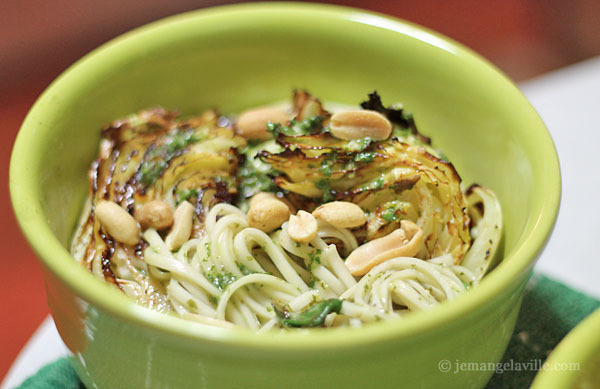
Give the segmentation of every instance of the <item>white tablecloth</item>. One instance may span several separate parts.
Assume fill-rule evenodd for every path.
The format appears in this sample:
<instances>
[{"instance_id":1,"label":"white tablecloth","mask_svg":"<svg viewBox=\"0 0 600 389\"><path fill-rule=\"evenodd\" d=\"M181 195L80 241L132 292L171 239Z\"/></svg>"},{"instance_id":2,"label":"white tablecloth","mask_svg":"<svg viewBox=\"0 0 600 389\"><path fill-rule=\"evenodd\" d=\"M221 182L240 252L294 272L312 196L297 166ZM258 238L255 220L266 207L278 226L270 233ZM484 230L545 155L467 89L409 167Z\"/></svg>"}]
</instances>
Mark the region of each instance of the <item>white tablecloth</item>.
<instances>
[{"instance_id":1,"label":"white tablecloth","mask_svg":"<svg viewBox=\"0 0 600 389\"><path fill-rule=\"evenodd\" d=\"M600 242L600 169L598 169L600 148L600 57L592 59L546 75L520 85L523 91L544 120L554 140L559 156L562 179L562 196L557 224L546 248L536 266L536 271L544 273L562 282L600 299L600 256L594 247Z\"/></svg>"}]
</instances>

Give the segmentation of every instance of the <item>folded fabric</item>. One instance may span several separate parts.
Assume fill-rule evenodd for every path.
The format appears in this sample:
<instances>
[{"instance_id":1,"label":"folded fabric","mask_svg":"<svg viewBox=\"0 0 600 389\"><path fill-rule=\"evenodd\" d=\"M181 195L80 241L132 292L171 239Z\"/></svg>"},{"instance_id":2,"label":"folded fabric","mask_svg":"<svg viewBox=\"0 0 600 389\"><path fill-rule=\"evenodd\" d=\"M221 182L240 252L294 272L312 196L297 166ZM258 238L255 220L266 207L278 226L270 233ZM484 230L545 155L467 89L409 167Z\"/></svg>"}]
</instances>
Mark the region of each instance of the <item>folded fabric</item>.
<instances>
[{"instance_id":1,"label":"folded fabric","mask_svg":"<svg viewBox=\"0 0 600 389\"><path fill-rule=\"evenodd\" d=\"M527 285L516 327L502 361L502 366L510 366L516 364L530 364L524 369L500 369L496 371L485 389L508 388L526 388L530 386L537 371L550 352L568 332L587 316L600 306L600 301L585 295L558 282L536 273ZM32 389L53 388L83 388L75 372L70 365L67 358L62 358L47 365L23 382L20 388Z\"/></svg>"},{"instance_id":2,"label":"folded fabric","mask_svg":"<svg viewBox=\"0 0 600 389\"><path fill-rule=\"evenodd\" d=\"M529 388L538 370L552 350L564 337L572 329L587 316L600 307L599 301L540 274L535 274L527 284L519 316L510 342L501 362L501 366L513 367L512 369L499 370L494 374L485 389L508 388ZM513 368L517 363L520 369Z\"/></svg>"},{"instance_id":3,"label":"folded fabric","mask_svg":"<svg viewBox=\"0 0 600 389\"><path fill-rule=\"evenodd\" d=\"M67 358L68 357L64 357L43 367L36 373L24 381L19 388L38 389L48 389L52 388L77 389L81 388L85 389L84 385L79 381L78 377Z\"/></svg>"}]
</instances>

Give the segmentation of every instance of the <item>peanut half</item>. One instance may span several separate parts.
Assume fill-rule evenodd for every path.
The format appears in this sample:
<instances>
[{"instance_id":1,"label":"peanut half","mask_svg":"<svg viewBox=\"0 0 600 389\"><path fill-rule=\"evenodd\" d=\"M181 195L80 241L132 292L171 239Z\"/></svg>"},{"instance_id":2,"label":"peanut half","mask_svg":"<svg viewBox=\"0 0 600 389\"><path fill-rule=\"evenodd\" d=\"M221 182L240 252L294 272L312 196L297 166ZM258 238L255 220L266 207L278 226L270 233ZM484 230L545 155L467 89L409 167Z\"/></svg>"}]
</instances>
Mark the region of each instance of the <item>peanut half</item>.
<instances>
[{"instance_id":1,"label":"peanut half","mask_svg":"<svg viewBox=\"0 0 600 389\"><path fill-rule=\"evenodd\" d=\"M267 192L259 192L254 195L253 195L249 201L249 203L250 207L264 200L274 200L272 199L278 200L275 194Z\"/></svg>"},{"instance_id":2,"label":"peanut half","mask_svg":"<svg viewBox=\"0 0 600 389\"><path fill-rule=\"evenodd\" d=\"M173 223L174 220L173 215L173 211L171 207L167 202L160 200L153 200L143 205L136 213L136 218L144 230L148 228L153 228L157 230L161 230L170 227Z\"/></svg>"},{"instance_id":3,"label":"peanut half","mask_svg":"<svg viewBox=\"0 0 600 389\"><path fill-rule=\"evenodd\" d=\"M367 222L365 214L359 206L351 202L337 201L324 204L315 209L312 214L316 217L327 222L335 227L346 228L352 228L360 226Z\"/></svg>"},{"instance_id":4,"label":"peanut half","mask_svg":"<svg viewBox=\"0 0 600 389\"><path fill-rule=\"evenodd\" d=\"M95 214L107 233L117 241L129 245L134 245L138 243L140 231L139 227L135 219L124 209L115 202L102 200L95 207Z\"/></svg>"},{"instance_id":5,"label":"peanut half","mask_svg":"<svg viewBox=\"0 0 600 389\"><path fill-rule=\"evenodd\" d=\"M182 201L175 211L173 218L173 225L165 240L167 247L172 251L178 250L189 238L192 232L194 208L193 205L186 201Z\"/></svg>"},{"instance_id":6,"label":"peanut half","mask_svg":"<svg viewBox=\"0 0 600 389\"><path fill-rule=\"evenodd\" d=\"M288 119L288 115L283 110L272 107L261 107L242 112L239 116L236 123L237 131L240 135L248 139L265 140L270 139L272 136L266 129L267 122L278 123L285 123Z\"/></svg>"},{"instance_id":7,"label":"peanut half","mask_svg":"<svg viewBox=\"0 0 600 389\"><path fill-rule=\"evenodd\" d=\"M300 243L308 243L316 238L318 230L317 221L313 215L305 211L301 210L297 214L290 216L288 224L288 235L293 240Z\"/></svg>"},{"instance_id":8,"label":"peanut half","mask_svg":"<svg viewBox=\"0 0 600 389\"><path fill-rule=\"evenodd\" d=\"M386 117L376 111L366 110L352 110L350 111L343 111L336 113L331 117L330 126L331 134L338 138L345 140L361 139L367 137L377 140L382 140L386 139L390 136L392 129L392 125Z\"/></svg>"},{"instance_id":9,"label":"peanut half","mask_svg":"<svg viewBox=\"0 0 600 389\"><path fill-rule=\"evenodd\" d=\"M247 215L248 219L248 223L250 227L256 228L266 233L268 233L280 227L290 216L290 211L287 205L282 201L278 199L272 194L261 192L254 196L250 201L250 208Z\"/></svg>"},{"instance_id":10,"label":"peanut half","mask_svg":"<svg viewBox=\"0 0 600 389\"><path fill-rule=\"evenodd\" d=\"M364 275L375 266L387 260L398 257L412 257L418 252L423 239L423 230L413 222L406 220L401 220L401 227L384 237L373 240L364 244L353 251L348 257L345 262L352 275L357 276Z\"/></svg>"}]
</instances>

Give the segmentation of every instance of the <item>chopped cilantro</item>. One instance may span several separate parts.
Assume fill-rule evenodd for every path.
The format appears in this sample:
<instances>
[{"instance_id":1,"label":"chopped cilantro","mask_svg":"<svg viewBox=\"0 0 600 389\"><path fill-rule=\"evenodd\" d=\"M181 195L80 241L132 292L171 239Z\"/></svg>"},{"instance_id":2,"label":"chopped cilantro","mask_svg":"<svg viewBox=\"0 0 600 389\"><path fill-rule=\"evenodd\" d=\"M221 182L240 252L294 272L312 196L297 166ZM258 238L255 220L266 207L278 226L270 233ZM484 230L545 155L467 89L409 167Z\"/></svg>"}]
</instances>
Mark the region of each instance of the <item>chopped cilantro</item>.
<instances>
[{"instance_id":1,"label":"chopped cilantro","mask_svg":"<svg viewBox=\"0 0 600 389\"><path fill-rule=\"evenodd\" d=\"M393 131L393 136L394 136L402 140L405 140L409 138L412 134L409 128L397 127L395 127Z\"/></svg>"},{"instance_id":2,"label":"chopped cilantro","mask_svg":"<svg viewBox=\"0 0 600 389\"><path fill-rule=\"evenodd\" d=\"M156 161L145 161L141 164L140 169L140 181L146 186L153 184L162 174L168 165L164 160L160 160Z\"/></svg>"},{"instance_id":3,"label":"chopped cilantro","mask_svg":"<svg viewBox=\"0 0 600 389\"><path fill-rule=\"evenodd\" d=\"M346 147L345 147L347 151L355 152L359 152L364 151L374 140L369 137L365 137L363 138L351 140L346 143Z\"/></svg>"},{"instance_id":4,"label":"chopped cilantro","mask_svg":"<svg viewBox=\"0 0 600 389\"><path fill-rule=\"evenodd\" d=\"M317 264L321 264L321 260L320 255L322 253L320 249L317 249L317 250L310 253L309 254L309 258L311 262L309 266L312 267L311 265L316 262Z\"/></svg>"},{"instance_id":5,"label":"chopped cilantro","mask_svg":"<svg viewBox=\"0 0 600 389\"><path fill-rule=\"evenodd\" d=\"M375 179L371 180L371 181L364 184L360 187L361 190L365 190L380 189L384 187L385 179L384 175L382 173L382 175Z\"/></svg>"},{"instance_id":6,"label":"chopped cilantro","mask_svg":"<svg viewBox=\"0 0 600 389\"><path fill-rule=\"evenodd\" d=\"M326 177L330 177L333 172L333 165L335 164L337 156L337 151L332 151L334 152L329 153L325 159L323 161L321 167L319 167L319 171Z\"/></svg>"},{"instance_id":7,"label":"chopped cilantro","mask_svg":"<svg viewBox=\"0 0 600 389\"><path fill-rule=\"evenodd\" d=\"M167 143L166 153L172 154L187 146L201 139L192 131L186 130L188 131L178 131L171 137L171 141Z\"/></svg>"},{"instance_id":8,"label":"chopped cilantro","mask_svg":"<svg viewBox=\"0 0 600 389\"><path fill-rule=\"evenodd\" d=\"M247 275L255 273L255 272L250 269L245 265L241 263L237 265L238 266L243 275Z\"/></svg>"},{"instance_id":9,"label":"chopped cilantro","mask_svg":"<svg viewBox=\"0 0 600 389\"><path fill-rule=\"evenodd\" d=\"M206 278L214 285L220 290L222 291L227 288L227 286L234 282L236 278L233 274L227 272L218 274L212 273L207 274Z\"/></svg>"},{"instance_id":10,"label":"chopped cilantro","mask_svg":"<svg viewBox=\"0 0 600 389\"><path fill-rule=\"evenodd\" d=\"M325 191L325 190L329 190L329 180L327 179L321 179L315 183L315 186L319 189Z\"/></svg>"},{"instance_id":11,"label":"chopped cilantro","mask_svg":"<svg viewBox=\"0 0 600 389\"><path fill-rule=\"evenodd\" d=\"M272 171L263 173L258 171L250 164L246 164L238 171L241 178L240 187L240 191L243 197L250 197L259 192L274 192L278 190L278 188L275 184L269 174L278 175L273 168Z\"/></svg>"},{"instance_id":12,"label":"chopped cilantro","mask_svg":"<svg viewBox=\"0 0 600 389\"><path fill-rule=\"evenodd\" d=\"M315 129L319 126L320 126L324 119L325 119L324 116L315 116L308 118L299 123L297 123L298 128L302 131L307 132L309 132Z\"/></svg>"},{"instance_id":13,"label":"chopped cilantro","mask_svg":"<svg viewBox=\"0 0 600 389\"><path fill-rule=\"evenodd\" d=\"M376 153L375 151L370 151L366 152L361 152L355 155L354 161L363 163L367 163L371 162L375 159Z\"/></svg>"},{"instance_id":14,"label":"chopped cilantro","mask_svg":"<svg viewBox=\"0 0 600 389\"><path fill-rule=\"evenodd\" d=\"M395 209L393 208L387 208L381 213L381 217L388 223L396 220Z\"/></svg>"},{"instance_id":15,"label":"chopped cilantro","mask_svg":"<svg viewBox=\"0 0 600 389\"><path fill-rule=\"evenodd\" d=\"M191 198L196 198L198 195L198 191L195 189L177 189L175 194L176 196L176 203L178 204Z\"/></svg>"},{"instance_id":16,"label":"chopped cilantro","mask_svg":"<svg viewBox=\"0 0 600 389\"><path fill-rule=\"evenodd\" d=\"M299 121L293 119L288 121L287 125L282 125L281 123L277 123L267 122L266 127L267 131L272 133L274 137L277 137L280 133L285 135L292 136L310 135L321 125L325 117L318 115L320 116L315 116Z\"/></svg>"},{"instance_id":17,"label":"chopped cilantro","mask_svg":"<svg viewBox=\"0 0 600 389\"><path fill-rule=\"evenodd\" d=\"M145 187L152 185L164 172L168 165L169 161L177 155L177 153L187 146L200 140L200 137L191 130L181 130L169 135L165 135L165 143L150 149L146 154L144 160L140 166L138 173L139 180Z\"/></svg>"},{"instance_id":18,"label":"chopped cilantro","mask_svg":"<svg viewBox=\"0 0 600 389\"><path fill-rule=\"evenodd\" d=\"M269 121L266 125L266 130L271 133L272 133L275 138L281 131L281 127L282 127L280 123L274 123Z\"/></svg>"},{"instance_id":19,"label":"chopped cilantro","mask_svg":"<svg viewBox=\"0 0 600 389\"><path fill-rule=\"evenodd\" d=\"M398 221L402 219L402 212L411 204L403 201L395 200L386 203L383 205L383 209L380 214L381 218L388 223L394 221Z\"/></svg>"},{"instance_id":20,"label":"chopped cilantro","mask_svg":"<svg viewBox=\"0 0 600 389\"><path fill-rule=\"evenodd\" d=\"M316 182L315 181L315 186L322 191L323 191L323 196L322 201L325 202L329 202L335 198L331 192L329 180L324 178Z\"/></svg>"},{"instance_id":21,"label":"chopped cilantro","mask_svg":"<svg viewBox=\"0 0 600 389\"><path fill-rule=\"evenodd\" d=\"M319 170L324 176L329 177L333 173L332 164L327 161L324 161L323 165L319 168Z\"/></svg>"},{"instance_id":22,"label":"chopped cilantro","mask_svg":"<svg viewBox=\"0 0 600 389\"><path fill-rule=\"evenodd\" d=\"M263 150L267 150L271 152L281 152L280 147L273 140L265 142L254 143L241 150L245 157L243 165L239 167L238 173L239 181L239 191L242 199L250 197L259 192L275 192L279 190L272 178L280 174L268 164L256 157L259 151Z\"/></svg>"}]
</instances>

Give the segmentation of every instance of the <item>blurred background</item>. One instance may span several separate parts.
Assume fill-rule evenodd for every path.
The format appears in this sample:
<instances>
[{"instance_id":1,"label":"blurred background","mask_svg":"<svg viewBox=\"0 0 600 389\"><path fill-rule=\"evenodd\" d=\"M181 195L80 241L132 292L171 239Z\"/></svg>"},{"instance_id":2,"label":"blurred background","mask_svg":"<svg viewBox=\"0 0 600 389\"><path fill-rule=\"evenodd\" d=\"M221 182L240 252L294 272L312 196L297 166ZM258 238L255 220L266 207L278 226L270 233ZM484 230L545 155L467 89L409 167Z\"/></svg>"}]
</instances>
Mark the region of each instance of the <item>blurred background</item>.
<instances>
[{"instance_id":1,"label":"blurred background","mask_svg":"<svg viewBox=\"0 0 600 389\"><path fill-rule=\"evenodd\" d=\"M0 293L0 382L25 343L48 313L40 267L20 232L11 209L8 191L8 168L11 148L19 127L31 105L48 84L77 59L103 43L128 30L163 17L190 10L240 1L164 0L76 0L1 0L0 5L0 175L1 245L0 268L2 272ZM455 1L417 0L357 1L320 1L324 3L340 4L376 11L411 21L442 33L480 53L518 83L539 75L600 54L600 0L471 0Z\"/></svg>"}]
</instances>

